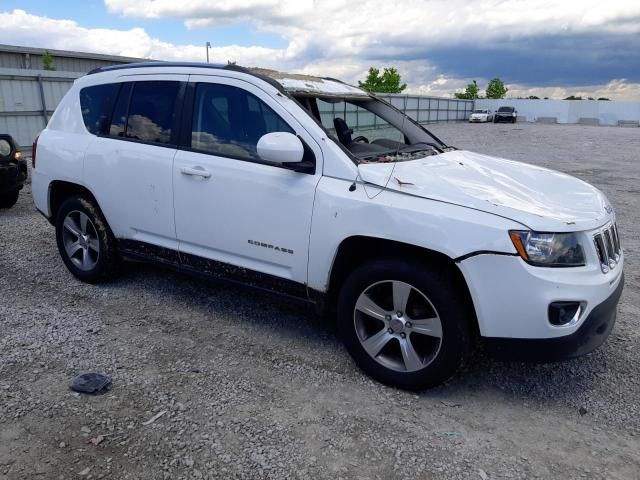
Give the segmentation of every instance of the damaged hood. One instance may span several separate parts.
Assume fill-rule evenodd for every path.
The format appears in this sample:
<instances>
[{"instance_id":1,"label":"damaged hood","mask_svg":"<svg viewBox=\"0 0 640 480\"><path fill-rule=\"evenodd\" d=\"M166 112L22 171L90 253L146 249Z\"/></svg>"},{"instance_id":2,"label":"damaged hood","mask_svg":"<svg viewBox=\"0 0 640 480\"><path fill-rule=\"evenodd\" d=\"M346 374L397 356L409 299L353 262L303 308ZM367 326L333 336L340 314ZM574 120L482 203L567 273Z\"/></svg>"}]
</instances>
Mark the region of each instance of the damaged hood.
<instances>
[{"instance_id":1,"label":"damaged hood","mask_svg":"<svg viewBox=\"0 0 640 480\"><path fill-rule=\"evenodd\" d=\"M599 227L613 216L613 211L605 196L596 188L574 177L545 168L471 152L458 150L406 162L390 163L379 163L361 164L359 168L362 181L403 193L472 208L509 218L525 225L534 230L559 232L587 230Z\"/></svg>"}]
</instances>

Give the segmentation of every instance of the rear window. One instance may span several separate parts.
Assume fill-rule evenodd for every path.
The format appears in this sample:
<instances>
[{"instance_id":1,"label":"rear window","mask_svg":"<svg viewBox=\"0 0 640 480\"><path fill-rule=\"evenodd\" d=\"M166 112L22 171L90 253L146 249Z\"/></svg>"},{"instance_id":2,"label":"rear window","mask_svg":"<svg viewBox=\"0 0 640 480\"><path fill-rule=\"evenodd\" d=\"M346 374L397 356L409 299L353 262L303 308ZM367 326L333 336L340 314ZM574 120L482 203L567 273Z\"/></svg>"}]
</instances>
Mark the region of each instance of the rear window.
<instances>
[{"instance_id":1,"label":"rear window","mask_svg":"<svg viewBox=\"0 0 640 480\"><path fill-rule=\"evenodd\" d=\"M119 83L92 86L83 88L80 92L80 102L83 120L88 131L93 134L103 133L107 125L112 110L113 104L118 93L120 85Z\"/></svg>"},{"instance_id":2,"label":"rear window","mask_svg":"<svg viewBox=\"0 0 640 480\"><path fill-rule=\"evenodd\" d=\"M500 112L512 112L514 111L514 107L501 107L497 110Z\"/></svg>"},{"instance_id":3,"label":"rear window","mask_svg":"<svg viewBox=\"0 0 640 480\"><path fill-rule=\"evenodd\" d=\"M136 83L132 93L127 119L125 133L125 137L146 142L165 144L170 142L174 114L175 102L178 94L179 82L175 81L149 81Z\"/></svg>"}]
</instances>

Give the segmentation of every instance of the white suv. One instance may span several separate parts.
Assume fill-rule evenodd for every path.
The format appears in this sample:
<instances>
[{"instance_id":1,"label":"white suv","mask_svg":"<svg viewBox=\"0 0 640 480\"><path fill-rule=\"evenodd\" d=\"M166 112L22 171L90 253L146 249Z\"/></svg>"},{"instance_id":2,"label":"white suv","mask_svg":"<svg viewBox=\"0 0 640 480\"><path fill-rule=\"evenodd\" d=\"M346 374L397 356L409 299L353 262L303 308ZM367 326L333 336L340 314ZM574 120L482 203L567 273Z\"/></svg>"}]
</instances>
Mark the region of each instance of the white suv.
<instances>
[{"instance_id":1,"label":"white suv","mask_svg":"<svg viewBox=\"0 0 640 480\"><path fill-rule=\"evenodd\" d=\"M495 352L520 358L555 359L585 354L599 346L612 330L623 282L623 254L612 208L601 191L575 178L542 168L457 149L446 144L391 105L359 89L331 79L228 66L176 63L144 63L99 69L76 81L33 146L33 196L37 207L56 228L57 246L68 269L82 281L97 282L112 277L122 259L146 260L201 275L242 283L304 300L336 315L347 350L366 373L385 383L413 390L440 384L453 374L473 344L480 339Z\"/></svg>"}]
</instances>

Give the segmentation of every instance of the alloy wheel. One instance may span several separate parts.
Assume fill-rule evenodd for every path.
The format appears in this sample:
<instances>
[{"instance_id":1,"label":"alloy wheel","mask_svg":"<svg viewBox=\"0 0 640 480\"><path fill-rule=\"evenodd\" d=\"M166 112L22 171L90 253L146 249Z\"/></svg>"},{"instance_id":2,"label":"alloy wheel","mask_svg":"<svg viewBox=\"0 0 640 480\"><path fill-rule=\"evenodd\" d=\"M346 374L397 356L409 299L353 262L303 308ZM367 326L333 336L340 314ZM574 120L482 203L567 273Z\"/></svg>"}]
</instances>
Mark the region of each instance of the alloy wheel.
<instances>
[{"instance_id":1,"label":"alloy wheel","mask_svg":"<svg viewBox=\"0 0 640 480\"><path fill-rule=\"evenodd\" d=\"M100 244L96 228L94 224L84 212L75 210L68 213L64 220L62 234L64 247L67 255L70 260L75 266L81 270L86 271L92 270L97 264L100 252Z\"/></svg>"},{"instance_id":2,"label":"alloy wheel","mask_svg":"<svg viewBox=\"0 0 640 480\"><path fill-rule=\"evenodd\" d=\"M356 302L354 310L354 324L358 339L366 352L381 365L399 372L414 372L424 369L437 357L442 343L442 325L438 312L425 294L415 287L405 282L394 280L386 280L372 284L361 293Z\"/></svg>"}]
</instances>

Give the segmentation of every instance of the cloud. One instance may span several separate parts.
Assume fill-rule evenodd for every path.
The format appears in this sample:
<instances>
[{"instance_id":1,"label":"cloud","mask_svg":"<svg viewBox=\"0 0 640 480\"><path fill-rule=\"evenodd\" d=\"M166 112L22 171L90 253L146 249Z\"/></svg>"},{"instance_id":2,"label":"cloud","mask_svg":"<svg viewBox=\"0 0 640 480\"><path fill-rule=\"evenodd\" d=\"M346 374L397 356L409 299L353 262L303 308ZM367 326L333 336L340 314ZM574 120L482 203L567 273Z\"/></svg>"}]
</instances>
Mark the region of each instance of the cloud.
<instances>
[{"instance_id":1,"label":"cloud","mask_svg":"<svg viewBox=\"0 0 640 480\"><path fill-rule=\"evenodd\" d=\"M236 61L240 64L337 77L353 83L364 77L369 66L396 66L412 91L433 95L452 94L475 78L481 86L496 75L520 91L560 88L569 91L614 88L612 95L640 95L632 86L640 80L640 3L621 0L566 0L562 2L547 0L407 0L400 4L379 0L346 3L341 0L199 0L104 0L110 13L130 18L179 19L190 29L206 28L235 23L249 24L259 31L280 35L287 45L283 49L258 46L218 45L211 50L211 58L219 62ZM73 50L80 50L167 60L203 60L202 45L176 45L151 36L141 27L127 30L86 28L71 20L56 20L16 10L0 14L0 34L4 42ZM616 87L609 86L612 79L624 79Z\"/></svg>"}]
</instances>

